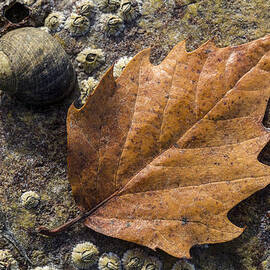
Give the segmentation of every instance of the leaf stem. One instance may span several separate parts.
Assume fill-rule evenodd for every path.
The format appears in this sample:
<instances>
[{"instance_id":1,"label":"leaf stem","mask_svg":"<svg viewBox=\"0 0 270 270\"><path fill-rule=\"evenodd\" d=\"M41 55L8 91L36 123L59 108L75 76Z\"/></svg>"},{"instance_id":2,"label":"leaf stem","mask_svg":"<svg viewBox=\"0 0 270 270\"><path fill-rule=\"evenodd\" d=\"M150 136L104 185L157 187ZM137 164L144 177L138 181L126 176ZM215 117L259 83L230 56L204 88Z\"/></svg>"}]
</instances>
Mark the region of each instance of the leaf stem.
<instances>
[{"instance_id":1,"label":"leaf stem","mask_svg":"<svg viewBox=\"0 0 270 270\"><path fill-rule=\"evenodd\" d=\"M119 192L123 189L120 189L116 191L111 195L98 204L93 208L90 210L79 215L73 219L67 222L56 228L52 229L50 229L44 226L39 226L41 227L37 228L37 232L43 235L48 236L54 236L66 230L73 225L78 222L82 221L88 217L95 212L98 208L102 206L107 202L114 197L119 194Z\"/></svg>"}]
</instances>

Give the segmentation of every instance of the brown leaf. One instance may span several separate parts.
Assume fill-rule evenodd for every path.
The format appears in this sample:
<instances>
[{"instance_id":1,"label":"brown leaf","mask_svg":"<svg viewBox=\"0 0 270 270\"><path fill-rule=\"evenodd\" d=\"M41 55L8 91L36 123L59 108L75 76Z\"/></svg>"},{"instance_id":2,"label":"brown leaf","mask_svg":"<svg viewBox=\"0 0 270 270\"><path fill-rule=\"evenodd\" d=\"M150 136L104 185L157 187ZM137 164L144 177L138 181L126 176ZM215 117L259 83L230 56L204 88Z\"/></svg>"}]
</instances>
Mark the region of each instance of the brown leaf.
<instances>
[{"instance_id":1,"label":"brown leaf","mask_svg":"<svg viewBox=\"0 0 270 270\"><path fill-rule=\"evenodd\" d=\"M114 81L111 68L104 76L84 107L78 110L72 104L68 114L68 163L69 177L75 199L81 210L91 209L118 190L119 192L96 210L85 222L86 226L106 235L134 242L154 249L159 248L176 257L189 257L189 250L194 244L225 242L239 236L243 230L232 224L227 217L228 211L239 202L270 183L270 167L259 162L257 157L270 138L270 134L261 124L270 94L270 35L266 37L237 47L216 48L210 41L191 53L186 52L184 42L177 45L159 66L153 66L149 61L150 50L144 50L135 56L118 79Z\"/></svg>"}]
</instances>

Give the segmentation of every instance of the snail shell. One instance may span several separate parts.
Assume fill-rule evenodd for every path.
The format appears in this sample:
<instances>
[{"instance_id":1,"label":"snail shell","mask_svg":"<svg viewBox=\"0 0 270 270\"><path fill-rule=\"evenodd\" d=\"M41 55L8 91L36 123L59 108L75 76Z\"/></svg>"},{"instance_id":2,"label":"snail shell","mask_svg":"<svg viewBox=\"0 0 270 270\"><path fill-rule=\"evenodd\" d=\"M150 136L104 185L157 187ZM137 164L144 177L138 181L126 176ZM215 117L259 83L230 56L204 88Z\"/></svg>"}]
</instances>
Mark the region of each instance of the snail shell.
<instances>
[{"instance_id":1,"label":"snail shell","mask_svg":"<svg viewBox=\"0 0 270 270\"><path fill-rule=\"evenodd\" d=\"M0 89L8 93L29 104L46 104L55 102L60 100L70 93L74 87L76 79L75 73L72 65L67 55L61 46L51 35L44 31L36 28L27 27L17 29L9 32L0 38Z\"/></svg>"}]
</instances>

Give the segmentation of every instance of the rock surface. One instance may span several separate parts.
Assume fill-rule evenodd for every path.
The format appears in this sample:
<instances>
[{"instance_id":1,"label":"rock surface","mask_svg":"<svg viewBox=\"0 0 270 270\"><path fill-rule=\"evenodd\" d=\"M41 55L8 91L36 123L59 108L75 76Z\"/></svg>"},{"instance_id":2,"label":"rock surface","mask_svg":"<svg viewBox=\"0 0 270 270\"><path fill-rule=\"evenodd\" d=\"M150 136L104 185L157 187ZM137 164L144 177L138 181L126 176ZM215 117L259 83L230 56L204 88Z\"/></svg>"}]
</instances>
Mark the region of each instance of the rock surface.
<instances>
[{"instance_id":1,"label":"rock surface","mask_svg":"<svg viewBox=\"0 0 270 270\"><path fill-rule=\"evenodd\" d=\"M53 264L63 269L76 269L71 261L71 250L79 242L90 241L97 245L101 253L112 252L121 257L126 250L137 246L136 245L101 235L89 230L81 224L77 224L70 230L54 238L49 238L36 234L35 229L41 225L55 227L74 217L79 213L73 199L67 177L66 162L66 130L65 121L68 107L75 98L76 93L61 103L43 108L29 107L18 101L10 98L2 93L0 109L0 250L9 249L22 270L27 269L31 262L38 266ZM97 10L88 33L80 37L71 37L66 29L54 33L72 59L77 72L79 81L89 77L79 67L75 59L78 53L88 47L101 48L104 52L107 61L90 75L98 80L106 69L122 56L133 56L144 48L153 46L151 62L158 63L174 45L183 39L187 39L188 50L194 49L207 40L213 38L218 46L238 45L261 37L268 33L270 28L270 8L269 1L257 0L252 1L244 0L235 1L215 0L192 1L188 0L145 0L139 3L141 15L130 23L126 24L124 31L116 37L107 36L99 31L102 27L101 12ZM269 260L270 232L269 210L270 202L270 188L268 187L242 202L230 212L229 217L238 226L247 225L247 229L239 238L226 243L193 247L191 252L196 269L253 270L266 269ZM64 12L66 17L76 10L75 1L59 1L45 0L27 1L19 0L23 4L27 3L31 12L30 18L26 18L22 25L42 26L46 17L52 10ZM21 206L20 197L22 193L30 190L36 191L41 199L37 208L28 210ZM166 269L170 269L177 259L169 256L161 251L153 252L144 248L145 252L159 257ZM18 26L12 25L5 27L5 18L1 14L0 23L2 33ZM1 10L12 1L4 1L0 6ZM265 155L270 155L270 151L266 150Z\"/></svg>"}]
</instances>

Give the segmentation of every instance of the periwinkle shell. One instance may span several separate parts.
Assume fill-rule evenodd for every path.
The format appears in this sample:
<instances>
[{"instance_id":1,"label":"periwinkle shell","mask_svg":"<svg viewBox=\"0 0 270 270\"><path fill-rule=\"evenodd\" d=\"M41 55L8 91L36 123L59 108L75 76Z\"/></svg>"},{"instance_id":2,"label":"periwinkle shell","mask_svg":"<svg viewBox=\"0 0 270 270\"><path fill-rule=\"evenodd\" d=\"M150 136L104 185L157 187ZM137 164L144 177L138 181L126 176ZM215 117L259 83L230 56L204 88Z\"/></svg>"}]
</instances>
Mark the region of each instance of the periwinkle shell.
<instances>
[{"instance_id":1,"label":"periwinkle shell","mask_svg":"<svg viewBox=\"0 0 270 270\"><path fill-rule=\"evenodd\" d=\"M74 87L76 79L75 73L72 64L63 48L51 35L44 31L37 28L27 27L10 31L0 38L0 89L10 94L15 96L19 99L28 104L47 104L57 102L69 94Z\"/></svg>"}]
</instances>

